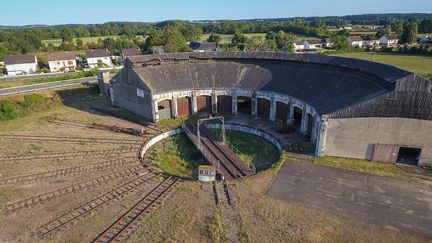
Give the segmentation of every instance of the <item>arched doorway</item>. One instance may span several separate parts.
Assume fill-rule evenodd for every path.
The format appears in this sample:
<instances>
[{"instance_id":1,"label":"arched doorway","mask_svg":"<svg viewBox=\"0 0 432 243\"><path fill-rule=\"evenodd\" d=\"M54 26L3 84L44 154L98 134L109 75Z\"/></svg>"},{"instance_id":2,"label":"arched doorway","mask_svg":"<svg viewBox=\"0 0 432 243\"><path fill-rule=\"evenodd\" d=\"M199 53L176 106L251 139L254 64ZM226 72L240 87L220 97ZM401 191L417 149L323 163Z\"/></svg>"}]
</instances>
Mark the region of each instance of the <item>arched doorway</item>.
<instances>
[{"instance_id":1,"label":"arched doorway","mask_svg":"<svg viewBox=\"0 0 432 243\"><path fill-rule=\"evenodd\" d=\"M191 98L189 97L181 97L177 99L177 113L178 117L183 117L191 115Z\"/></svg>"},{"instance_id":2,"label":"arched doorway","mask_svg":"<svg viewBox=\"0 0 432 243\"><path fill-rule=\"evenodd\" d=\"M212 112L212 101L211 96L198 96L197 99L197 113L200 114L211 114Z\"/></svg>"},{"instance_id":3,"label":"arched doorway","mask_svg":"<svg viewBox=\"0 0 432 243\"><path fill-rule=\"evenodd\" d=\"M251 114L252 108L251 110L251 105L252 101L250 97L240 96L237 99L237 108L238 113L249 114Z\"/></svg>"},{"instance_id":4,"label":"arched doorway","mask_svg":"<svg viewBox=\"0 0 432 243\"><path fill-rule=\"evenodd\" d=\"M301 129L302 119L303 110L300 108L296 106L294 106L294 117L293 115L294 120L294 124L295 128Z\"/></svg>"},{"instance_id":5,"label":"arched doorway","mask_svg":"<svg viewBox=\"0 0 432 243\"><path fill-rule=\"evenodd\" d=\"M223 115L231 115L232 113L232 97L227 95L219 95L221 96L217 96L217 113Z\"/></svg>"},{"instance_id":6,"label":"arched doorway","mask_svg":"<svg viewBox=\"0 0 432 243\"><path fill-rule=\"evenodd\" d=\"M276 117L277 121L279 121L284 124L287 122L287 118L289 106L283 102L277 101L276 104Z\"/></svg>"},{"instance_id":7,"label":"arched doorway","mask_svg":"<svg viewBox=\"0 0 432 243\"><path fill-rule=\"evenodd\" d=\"M157 106L159 120L167 119L171 118L172 110L171 105L171 101L169 100L162 100L157 103L158 108Z\"/></svg>"},{"instance_id":8,"label":"arched doorway","mask_svg":"<svg viewBox=\"0 0 432 243\"><path fill-rule=\"evenodd\" d=\"M268 120L270 115L270 100L263 98L258 98L257 101L257 116L263 119L264 119Z\"/></svg>"}]
</instances>

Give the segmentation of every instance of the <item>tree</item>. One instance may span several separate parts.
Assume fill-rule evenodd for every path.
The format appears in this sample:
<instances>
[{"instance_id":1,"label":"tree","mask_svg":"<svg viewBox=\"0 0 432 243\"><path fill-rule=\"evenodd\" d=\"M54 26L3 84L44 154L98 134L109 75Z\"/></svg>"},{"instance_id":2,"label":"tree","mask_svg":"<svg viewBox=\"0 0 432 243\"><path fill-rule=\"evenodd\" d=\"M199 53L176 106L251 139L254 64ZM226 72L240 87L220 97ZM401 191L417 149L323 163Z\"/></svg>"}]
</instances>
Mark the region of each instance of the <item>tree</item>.
<instances>
[{"instance_id":1,"label":"tree","mask_svg":"<svg viewBox=\"0 0 432 243\"><path fill-rule=\"evenodd\" d=\"M418 25L416 20L413 19L409 21L404 23L404 27L403 32L401 38L401 42L404 43L413 43L417 41Z\"/></svg>"},{"instance_id":2,"label":"tree","mask_svg":"<svg viewBox=\"0 0 432 243\"><path fill-rule=\"evenodd\" d=\"M240 31L236 31L233 38L231 42L234 44L242 44L246 43L247 39L247 37L239 32Z\"/></svg>"},{"instance_id":3,"label":"tree","mask_svg":"<svg viewBox=\"0 0 432 243\"><path fill-rule=\"evenodd\" d=\"M431 33L432 31L432 19L423 19L420 24L419 28L419 32L422 33Z\"/></svg>"},{"instance_id":4,"label":"tree","mask_svg":"<svg viewBox=\"0 0 432 243\"><path fill-rule=\"evenodd\" d=\"M404 29L404 21L398 21L395 26L394 30L397 35L399 36L397 37L401 37L403 33Z\"/></svg>"},{"instance_id":5,"label":"tree","mask_svg":"<svg viewBox=\"0 0 432 243\"><path fill-rule=\"evenodd\" d=\"M344 52L352 49L352 47L348 41L347 37L346 36L342 34L343 35L337 34L339 35L336 35L331 38L333 43L332 48L333 46L333 49Z\"/></svg>"},{"instance_id":6,"label":"tree","mask_svg":"<svg viewBox=\"0 0 432 243\"><path fill-rule=\"evenodd\" d=\"M76 39L77 50L78 49L84 49L84 44L82 40L83 39Z\"/></svg>"},{"instance_id":7,"label":"tree","mask_svg":"<svg viewBox=\"0 0 432 243\"><path fill-rule=\"evenodd\" d=\"M165 29L164 34L164 40L165 44L164 48L166 52L181 52L188 51L189 49L186 38L183 35L179 29L173 26L169 26Z\"/></svg>"},{"instance_id":8,"label":"tree","mask_svg":"<svg viewBox=\"0 0 432 243\"><path fill-rule=\"evenodd\" d=\"M207 40L207 42L216 42L214 43L218 44L220 43L222 39L220 35L212 34L210 34Z\"/></svg>"}]
</instances>

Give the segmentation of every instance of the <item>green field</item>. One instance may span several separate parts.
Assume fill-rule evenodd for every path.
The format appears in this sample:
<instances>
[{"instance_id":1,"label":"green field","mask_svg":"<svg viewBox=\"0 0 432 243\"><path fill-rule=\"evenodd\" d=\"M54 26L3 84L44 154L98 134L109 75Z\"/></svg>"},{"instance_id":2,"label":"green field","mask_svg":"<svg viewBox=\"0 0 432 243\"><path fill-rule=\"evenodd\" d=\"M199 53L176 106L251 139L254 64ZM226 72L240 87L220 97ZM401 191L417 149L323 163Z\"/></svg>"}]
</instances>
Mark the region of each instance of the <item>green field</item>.
<instances>
[{"instance_id":1,"label":"green field","mask_svg":"<svg viewBox=\"0 0 432 243\"><path fill-rule=\"evenodd\" d=\"M387 53L365 52L361 52L359 53L338 54L340 56L349 57L363 59L393 65L409 71L417 73L432 79L432 57L428 56L413 55L409 55L393 53Z\"/></svg>"},{"instance_id":2,"label":"green field","mask_svg":"<svg viewBox=\"0 0 432 243\"><path fill-rule=\"evenodd\" d=\"M113 36L109 36L91 37L73 38L73 42L74 40L75 44L77 39L81 39L85 45L86 44L92 42L97 42L99 38L103 40L110 37L116 39L120 37L119 35L111 35ZM54 45L54 46L58 46L62 43L62 39L50 39L48 40L42 40L43 45L44 44L48 44L50 43Z\"/></svg>"}]
</instances>

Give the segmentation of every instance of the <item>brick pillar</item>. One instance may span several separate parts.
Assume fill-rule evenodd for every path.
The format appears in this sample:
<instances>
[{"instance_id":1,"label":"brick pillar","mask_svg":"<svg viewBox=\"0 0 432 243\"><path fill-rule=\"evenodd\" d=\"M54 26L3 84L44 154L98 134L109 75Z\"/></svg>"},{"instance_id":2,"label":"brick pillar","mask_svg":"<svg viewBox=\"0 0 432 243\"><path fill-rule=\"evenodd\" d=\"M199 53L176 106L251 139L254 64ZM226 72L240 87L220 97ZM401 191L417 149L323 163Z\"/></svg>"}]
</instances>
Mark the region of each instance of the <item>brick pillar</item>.
<instances>
[{"instance_id":1,"label":"brick pillar","mask_svg":"<svg viewBox=\"0 0 432 243\"><path fill-rule=\"evenodd\" d=\"M327 130L328 120L327 116L323 115L321 119L320 120L319 125L316 127L318 128L317 137L316 147L315 156L324 156L325 153L326 137Z\"/></svg>"},{"instance_id":2,"label":"brick pillar","mask_svg":"<svg viewBox=\"0 0 432 243\"><path fill-rule=\"evenodd\" d=\"M233 115L237 115L238 114L237 109L237 95L235 94L234 93L231 97L232 102L230 103L232 104L231 109Z\"/></svg>"},{"instance_id":3,"label":"brick pillar","mask_svg":"<svg viewBox=\"0 0 432 243\"><path fill-rule=\"evenodd\" d=\"M277 108L276 103L274 96L274 94L271 98L270 105L270 115L269 120L273 122L277 121L276 120L276 112Z\"/></svg>"},{"instance_id":4,"label":"brick pillar","mask_svg":"<svg viewBox=\"0 0 432 243\"><path fill-rule=\"evenodd\" d=\"M288 104L287 120L287 125L293 125L294 117L294 107L292 103L292 102L291 100Z\"/></svg>"},{"instance_id":5,"label":"brick pillar","mask_svg":"<svg viewBox=\"0 0 432 243\"><path fill-rule=\"evenodd\" d=\"M197 96L194 91L191 95L191 102L192 114L195 115L196 115L198 111L197 110Z\"/></svg>"},{"instance_id":6,"label":"brick pillar","mask_svg":"<svg viewBox=\"0 0 432 243\"><path fill-rule=\"evenodd\" d=\"M152 118L153 122L157 122L159 120L158 109L158 105L156 100L154 98L151 104L152 104Z\"/></svg>"},{"instance_id":7,"label":"brick pillar","mask_svg":"<svg viewBox=\"0 0 432 243\"><path fill-rule=\"evenodd\" d=\"M178 117L177 102L177 97L173 96L171 100L172 116L174 119Z\"/></svg>"},{"instance_id":8,"label":"brick pillar","mask_svg":"<svg viewBox=\"0 0 432 243\"><path fill-rule=\"evenodd\" d=\"M217 114L217 95L215 91L213 91L212 94L212 112L213 114Z\"/></svg>"},{"instance_id":9,"label":"brick pillar","mask_svg":"<svg viewBox=\"0 0 432 243\"><path fill-rule=\"evenodd\" d=\"M252 96L251 101L251 115L256 118L257 116L257 100L255 92Z\"/></svg>"},{"instance_id":10,"label":"brick pillar","mask_svg":"<svg viewBox=\"0 0 432 243\"><path fill-rule=\"evenodd\" d=\"M306 107L303 107L302 114L302 119L300 131L303 135L307 135L308 131L308 118L307 111Z\"/></svg>"}]
</instances>

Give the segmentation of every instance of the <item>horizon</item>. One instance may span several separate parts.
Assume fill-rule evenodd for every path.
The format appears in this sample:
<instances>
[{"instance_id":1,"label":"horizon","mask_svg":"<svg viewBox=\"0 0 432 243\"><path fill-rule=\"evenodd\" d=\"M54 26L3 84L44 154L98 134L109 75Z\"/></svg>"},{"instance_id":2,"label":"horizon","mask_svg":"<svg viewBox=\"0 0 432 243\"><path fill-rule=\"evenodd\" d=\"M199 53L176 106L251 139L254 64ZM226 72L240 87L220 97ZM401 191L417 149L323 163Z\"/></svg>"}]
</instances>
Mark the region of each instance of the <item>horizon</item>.
<instances>
[{"instance_id":1,"label":"horizon","mask_svg":"<svg viewBox=\"0 0 432 243\"><path fill-rule=\"evenodd\" d=\"M291 1L273 0L261 1L257 0L229 2L228 0L220 0L216 6L208 1L191 0L185 3L179 0L163 0L155 2L132 0L121 2L106 0L102 6L97 2L88 2L81 0L77 0L72 4L64 2L56 2L52 0L43 1L43 6L28 0L18 0L13 2L3 3L3 9L21 9L18 13L14 11L3 12L0 16L0 26L4 26L71 25L103 24L109 22L143 22L152 23L171 20L202 21L264 19L322 17L340 17L350 15L377 14L400 14L423 13L428 14L432 13L432 5L429 0L412 0L410 5L406 7L406 1L392 1L390 6L384 2L377 2L373 0L364 0L361 5L340 0L331 0L324 2L317 0L311 0L307 2L296 0ZM64 14L66 8L69 14ZM35 16L34 12L41 13Z\"/></svg>"}]
</instances>

